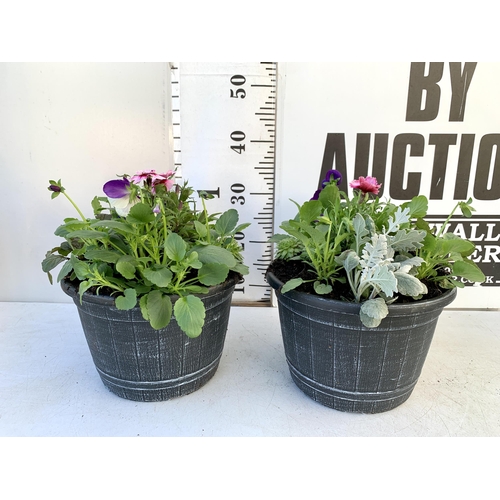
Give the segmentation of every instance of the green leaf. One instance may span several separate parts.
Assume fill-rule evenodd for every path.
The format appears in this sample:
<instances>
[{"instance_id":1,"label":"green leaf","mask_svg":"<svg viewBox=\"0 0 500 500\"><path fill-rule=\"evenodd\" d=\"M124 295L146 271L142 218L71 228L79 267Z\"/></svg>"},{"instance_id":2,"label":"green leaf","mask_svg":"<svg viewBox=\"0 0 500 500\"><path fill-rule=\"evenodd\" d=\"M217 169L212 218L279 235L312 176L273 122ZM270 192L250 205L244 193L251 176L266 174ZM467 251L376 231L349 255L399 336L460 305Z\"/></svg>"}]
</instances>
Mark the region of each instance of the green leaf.
<instances>
[{"instance_id":1,"label":"green leaf","mask_svg":"<svg viewBox=\"0 0 500 500\"><path fill-rule=\"evenodd\" d=\"M435 250L438 255L447 255L451 253L459 253L463 255L469 255L474 252L475 248L474 243L463 239L458 236L451 233L446 233L443 237L436 240L436 246Z\"/></svg>"},{"instance_id":2,"label":"green leaf","mask_svg":"<svg viewBox=\"0 0 500 500\"><path fill-rule=\"evenodd\" d=\"M166 287L170 284L173 274L168 268L156 265L152 268L144 269L142 273L144 277L159 287Z\"/></svg>"},{"instance_id":3,"label":"green leaf","mask_svg":"<svg viewBox=\"0 0 500 500\"><path fill-rule=\"evenodd\" d=\"M414 224L415 228L419 229L424 230L429 233L432 232L431 226L430 225L425 219L421 218L417 218L414 222Z\"/></svg>"},{"instance_id":4,"label":"green leaf","mask_svg":"<svg viewBox=\"0 0 500 500\"><path fill-rule=\"evenodd\" d=\"M129 310L136 306L137 302L137 295L135 289L128 288L124 290L124 295L116 297L115 302L116 308L120 310Z\"/></svg>"},{"instance_id":5,"label":"green leaf","mask_svg":"<svg viewBox=\"0 0 500 500\"><path fill-rule=\"evenodd\" d=\"M320 193L319 198L318 198L323 207L327 208L332 205L333 205L338 201L340 197L339 190L338 186L334 184L328 184Z\"/></svg>"},{"instance_id":6,"label":"green leaf","mask_svg":"<svg viewBox=\"0 0 500 500\"><path fill-rule=\"evenodd\" d=\"M103 208L100 202L100 198L96 196L92 199L91 205L95 216L96 215L99 214L103 209Z\"/></svg>"},{"instance_id":7,"label":"green leaf","mask_svg":"<svg viewBox=\"0 0 500 500\"><path fill-rule=\"evenodd\" d=\"M294 237L304 244L306 246L310 245L310 238L306 235L295 229L292 225L295 221L288 221L290 222L285 222L281 224L280 228L284 230L290 235Z\"/></svg>"},{"instance_id":8,"label":"green leaf","mask_svg":"<svg viewBox=\"0 0 500 500\"><path fill-rule=\"evenodd\" d=\"M127 216L126 221L133 223L149 223L155 220L155 215L152 210L150 206L144 203L136 203L130 210Z\"/></svg>"},{"instance_id":9,"label":"green leaf","mask_svg":"<svg viewBox=\"0 0 500 500\"><path fill-rule=\"evenodd\" d=\"M224 264L212 263L204 264L198 272L198 280L204 285L210 286L215 285L222 283L226 280L229 270L228 266Z\"/></svg>"},{"instance_id":10,"label":"green leaf","mask_svg":"<svg viewBox=\"0 0 500 500\"><path fill-rule=\"evenodd\" d=\"M152 328L158 330L166 327L170 322L172 311L172 304L169 296L164 294L158 290L154 290L147 295L147 299L145 301L147 309L147 314Z\"/></svg>"},{"instance_id":11,"label":"green leaf","mask_svg":"<svg viewBox=\"0 0 500 500\"><path fill-rule=\"evenodd\" d=\"M73 267L73 270L79 280L85 280L89 277L90 273L90 268L88 263L80 260L73 255L72 255L70 259Z\"/></svg>"},{"instance_id":12,"label":"green leaf","mask_svg":"<svg viewBox=\"0 0 500 500\"><path fill-rule=\"evenodd\" d=\"M237 233L242 231L251 225L251 223L245 223L238 225L233 231L233 233Z\"/></svg>"},{"instance_id":13,"label":"green leaf","mask_svg":"<svg viewBox=\"0 0 500 500\"><path fill-rule=\"evenodd\" d=\"M59 282L63 279L69 274L70 274L73 269L72 262L69 260L65 262L65 263L60 270L60 271L57 277L57 282Z\"/></svg>"},{"instance_id":14,"label":"green leaf","mask_svg":"<svg viewBox=\"0 0 500 500\"><path fill-rule=\"evenodd\" d=\"M249 267L241 263L237 263L236 265L231 268L231 270L240 274L243 276L249 274Z\"/></svg>"},{"instance_id":15,"label":"green leaf","mask_svg":"<svg viewBox=\"0 0 500 500\"><path fill-rule=\"evenodd\" d=\"M196 231L201 238L205 238L206 237L208 232L206 226L200 222L198 221L194 221L194 223Z\"/></svg>"},{"instance_id":16,"label":"green leaf","mask_svg":"<svg viewBox=\"0 0 500 500\"><path fill-rule=\"evenodd\" d=\"M460 281L459 281L448 277L443 279L439 280L439 284L440 288L446 289L461 288L465 288L465 284Z\"/></svg>"},{"instance_id":17,"label":"green leaf","mask_svg":"<svg viewBox=\"0 0 500 500\"><path fill-rule=\"evenodd\" d=\"M187 250L187 246L184 240L176 233L170 233L165 240L165 251L169 259L173 260L176 262L181 262L184 258Z\"/></svg>"},{"instance_id":18,"label":"green leaf","mask_svg":"<svg viewBox=\"0 0 500 500\"><path fill-rule=\"evenodd\" d=\"M189 294L188 296L179 298L175 303L174 308L174 312L176 320L181 329L185 332L187 336L193 338L197 337L201 334L205 319L205 307L200 298Z\"/></svg>"},{"instance_id":19,"label":"green leaf","mask_svg":"<svg viewBox=\"0 0 500 500\"><path fill-rule=\"evenodd\" d=\"M66 234L69 232L74 231L88 229L88 222L73 218L66 218L63 225L59 227L56 231L57 231L63 228L67 230Z\"/></svg>"},{"instance_id":20,"label":"green leaf","mask_svg":"<svg viewBox=\"0 0 500 500\"><path fill-rule=\"evenodd\" d=\"M303 279L299 278L295 278L286 282L281 289L281 293L283 294L288 292L289 291L298 287L304 282Z\"/></svg>"},{"instance_id":21,"label":"green leaf","mask_svg":"<svg viewBox=\"0 0 500 500\"><path fill-rule=\"evenodd\" d=\"M184 260L185 265L192 268L196 269L200 269L201 268L203 264L202 263L198 258L198 254L197 252L192 250L186 256Z\"/></svg>"},{"instance_id":22,"label":"green leaf","mask_svg":"<svg viewBox=\"0 0 500 500\"><path fill-rule=\"evenodd\" d=\"M230 251L221 247L218 247L214 245L207 245L203 246L198 246L192 249L198 253L198 258L203 264L210 263L217 263L224 264L230 268L233 268L237 263L236 259Z\"/></svg>"},{"instance_id":23,"label":"green leaf","mask_svg":"<svg viewBox=\"0 0 500 500\"><path fill-rule=\"evenodd\" d=\"M404 208L408 207L410 210L409 217L423 218L427 215L428 205L428 201L425 195L420 195L415 197L408 203L403 204L402 207Z\"/></svg>"},{"instance_id":24,"label":"green leaf","mask_svg":"<svg viewBox=\"0 0 500 500\"><path fill-rule=\"evenodd\" d=\"M44 272L48 272L55 268L56 267L61 263L66 261L67 259L57 254L53 254L49 252L48 252L45 257L41 264L42 265L42 269Z\"/></svg>"},{"instance_id":25,"label":"green leaf","mask_svg":"<svg viewBox=\"0 0 500 500\"><path fill-rule=\"evenodd\" d=\"M468 198L470 199L466 202L459 202L459 204L461 211L464 216L468 218L472 217L472 212L476 210L471 206L472 200L472 198Z\"/></svg>"},{"instance_id":26,"label":"green leaf","mask_svg":"<svg viewBox=\"0 0 500 500\"><path fill-rule=\"evenodd\" d=\"M299 211L301 221L305 222L305 223L309 224L317 219L321 214L323 210L323 206L319 200L312 200L304 202Z\"/></svg>"},{"instance_id":27,"label":"green leaf","mask_svg":"<svg viewBox=\"0 0 500 500\"><path fill-rule=\"evenodd\" d=\"M233 230L235 228L239 218L238 213L235 209L229 209L220 216L217 221L215 225L215 229L217 233L221 236L229 235Z\"/></svg>"},{"instance_id":28,"label":"green leaf","mask_svg":"<svg viewBox=\"0 0 500 500\"><path fill-rule=\"evenodd\" d=\"M452 274L456 276L462 277L470 281L475 282L481 283L485 281L485 275L477 265L474 262L467 260L455 262L452 267Z\"/></svg>"},{"instance_id":29,"label":"green leaf","mask_svg":"<svg viewBox=\"0 0 500 500\"><path fill-rule=\"evenodd\" d=\"M278 243L283 240L289 239L290 237L290 236L283 234L277 233L275 234L267 240L270 243Z\"/></svg>"},{"instance_id":30,"label":"green leaf","mask_svg":"<svg viewBox=\"0 0 500 500\"><path fill-rule=\"evenodd\" d=\"M101 220L92 224L91 223L91 228L95 228L102 227L115 229L121 232L132 234L135 233L134 228L125 222L112 220Z\"/></svg>"},{"instance_id":31,"label":"green leaf","mask_svg":"<svg viewBox=\"0 0 500 500\"><path fill-rule=\"evenodd\" d=\"M293 223L301 232L306 234L313 241L315 245L319 246L325 243L327 235L327 226L320 226L325 230L323 231L316 228L311 225L304 222L300 222L298 223Z\"/></svg>"},{"instance_id":32,"label":"green leaf","mask_svg":"<svg viewBox=\"0 0 500 500\"><path fill-rule=\"evenodd\" d=\"M107 234L103 232L99 231L89 230L78 230L67 233L65 237L69 239L73 238L90 239L94 239L101 240L107 238Z\"/></svg>"},{"instance_id":33,"label":"green leaf","mask_svg":"<svg viewBox=\"0 0 500 500\"><path fill-rule=\"evenodd\" d=\"M116 249L120 250L123 254L129 255L133 252L132 251L129 245L121 234L117 232L110 232L109 235L109 241Z\"/></svg>"},{"instance_id":34,"label":"green leaf","mask_svg":"<svg viewBox=\"0 0 500 500\"><path fill-rule=\"evenodd\" d=\"M332 290L332 286L328 284L323 283L319 281L315 281L313 286L316 293L320 295L324 295L330 293Z\"/></svg>"},{"instance_id":35,"label":"green leaf","mask_svg":"<svg viewBox=\"0 0 500 500\"><path fill-rule=\"evenodd\" d=\"M85 258L88 260L98 260L109 263L116 263L120 258L121 254L110 250L97 249L95 250L88 250L85 254Z\"/></svg>"},{"instance_id":36,"label":"green leaf","mask_svg":"<svg viewBox=\"0 0 500 500\"><path fill-rule=\"evenodd\" d=\"M428 232L425 237L423 241L423 245L422 249L426 252L433 254L435 253L437 242L438 241L436 237L432 234Z\"/></svg>"},{"instance_id":37,"label":"green leaf","mask_svg":"<svg viewBox=\"0 0 500 500\"><path fill-rule=\"evenodd\" d=\"M81 302L84 292L86 291L93 286L94 286L95 283L89 280L85 280L80 282L79 287L80 302Z\"/></svg>"},{"instance_id":38,"label":"green leaf","mask_svg":"<svg viewBox=\"0 0 500 500\"><path fill-rule=\"evenodd\" d=\"M134 279L136 270L135 264L135 260L133 256L127 255L123 255L125 256L120 257L116 264L116 269L124 278L129 279Z\"/></svg>"},{"instance_id":39,"label":"green leaf","mask_svg":"<svg viewBox=\"0 0 500 500\"><path fill-rule=\"evenodd\" d=\"M361 306L360 311L360 319L364 326L371 328L379 326L381 322L389 313L387 305L382 298L376 298L365 301Z\"/></svg>"},{"instance_id":40,"label":"green leaf","mask_svg":"<svg viewBox=\"0 0 500 500\"><path fill-rule=\"evenodd\" d=\"M462 212L463 215L468 218L472 217L472 212L469 206L465 204L460 204L460 208Z\"/></svg>"},{"instance_id":41,"label":"green leaf","mask_svg":"<svg viewBox=\"0 0 500 500\"><path fill-rule=\"evenodd\" d=\"M148 299L147 295L143 295L140 299L139 303L141 312L143 317L146 321L149 321L149 315L147 307L147 299Z\"/></svg>"}]
</instances>

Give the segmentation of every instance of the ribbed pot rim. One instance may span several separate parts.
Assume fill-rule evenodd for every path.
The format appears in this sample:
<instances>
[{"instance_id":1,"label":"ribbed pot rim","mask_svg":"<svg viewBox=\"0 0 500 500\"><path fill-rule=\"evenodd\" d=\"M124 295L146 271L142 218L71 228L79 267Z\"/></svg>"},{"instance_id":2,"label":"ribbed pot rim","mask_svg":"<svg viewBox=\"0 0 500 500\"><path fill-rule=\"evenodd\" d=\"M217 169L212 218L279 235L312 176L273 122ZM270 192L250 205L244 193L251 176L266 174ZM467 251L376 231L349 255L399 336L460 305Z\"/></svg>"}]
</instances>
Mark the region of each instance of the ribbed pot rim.
<instances>
[{"instance_id":1,"label":"ribbed pot rim","mask_svg":"<svg viewBox=\"0 0 500 500\"><path fill-rule=\"evenodd\" d=\"M428 299L418 300L412 303L394 303L388 305L389 315L394 316L402 316L412 314L424 313L430 309L441 309L452 303L455 299L457 294L456 288L448 290L438 297ZM347 313L354 314L358 314L362 304L351 302L347 302L302 292L295 290L291 290L282 296L294 301L302 303L321 309L326 310L337 311L341 310ZM266 280L273 289L277 291L285 284L270 271L266 272Z\"/></svg>"},{"instance_id":2,"label":"ribbed pot rim","mask_svg":"<svg viewBox=\"0 0 500 500\"><path fill-rule=\"evenodd\" d=\"M237 274L232 273L224 283L212 286L209 287L209 292L205 294L193 294L202 299L208 297L216 295L225 291L233 287L237 284L243 281ZM115 297L107 295L95 295L88 291L83 293L82 299L84 302L97 304L111 307L115 306ZM65 277L61 282L62 291L75 300L76 298L79 302L79 295L78 286L67 279ZM180 297L177 295L170 295L172 301L174 302Z\"/></svg>"}]
</instances>

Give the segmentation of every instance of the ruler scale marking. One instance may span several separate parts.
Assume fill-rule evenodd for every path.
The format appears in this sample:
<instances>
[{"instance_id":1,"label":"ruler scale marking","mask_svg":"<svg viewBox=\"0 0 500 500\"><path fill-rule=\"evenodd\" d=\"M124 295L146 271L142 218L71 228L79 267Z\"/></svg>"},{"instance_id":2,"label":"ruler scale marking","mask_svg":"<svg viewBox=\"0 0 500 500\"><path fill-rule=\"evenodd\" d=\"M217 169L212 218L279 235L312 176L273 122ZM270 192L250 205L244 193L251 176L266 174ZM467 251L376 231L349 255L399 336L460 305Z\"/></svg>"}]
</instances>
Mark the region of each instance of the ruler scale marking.
<instances>
[{"instance_id":1,"label":"ruler scale marking","mask_svg":"<svg viewBox=\"0 0 500 500\"><path fill-rule=\"evenodd\" d=\"M199 179L206 185L192 187L217 192L217 198L210 201L210 211L219 212L235 207L239 213L239 222L251 222L251 226L240 233L244 259L250 271L242 285L238 286L233 297L233 303L240 305L271 305L271 289L264 279L266 266L272 259L272 244L268 243L268 238L273 234L274 210L275 158L277 63L183 63L171 66L172 82L179 82L176 88L176 101L172 106L173 122L183 125L180 133L176 130L174 136L174 146L182 140L182 147L175 147L177 156L173 161L185 178ZM180 110L181 120L174 119L174 114ZM178 66L177 77L174 73Z\"/></svg>"}]
</instances>

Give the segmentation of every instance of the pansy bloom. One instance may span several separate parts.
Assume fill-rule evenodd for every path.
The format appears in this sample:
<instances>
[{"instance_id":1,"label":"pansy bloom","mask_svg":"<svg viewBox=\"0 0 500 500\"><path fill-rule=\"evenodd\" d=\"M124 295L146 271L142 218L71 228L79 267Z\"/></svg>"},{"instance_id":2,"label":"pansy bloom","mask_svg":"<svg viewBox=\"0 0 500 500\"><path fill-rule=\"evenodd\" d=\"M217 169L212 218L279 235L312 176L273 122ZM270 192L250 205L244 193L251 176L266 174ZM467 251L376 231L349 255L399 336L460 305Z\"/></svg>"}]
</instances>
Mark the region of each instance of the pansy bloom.
<instances>
[{"instance_id":1,"label":"pansy bloom","mask_svg":"<svg viewBox=\"0 0 500 500\"><path fill-rule=\"evenodd\" d=\"M104 184L103 189L104 192L108 198L110 204L120 216L127 216L131 207L138 202L138 199L131 198L130 187L130 181L125 178L108 181Z\"/></svg>"},{"instance_id":2,"label":"pansy bloom","mask_svg":"<svg viewBox=\"0 0 500 500\"><path fill-rule=\"evenodd\" d=\"M320 192L324 189L327 184L331 182L336 182L337 185L339 185L342 179L342 176L340 172L336 170L332 169L327 172L323 181L322 180L321 188L316 191L311 199L312 200L317 200L319 197Z\"/></svg>"},{"instance_id":3,"label":"pansy bloom","mask_svg":"<svg viewBox=\"0 0 500 500\"><path fill-rule=\"evenodd\" d=\"M158 173L154 170L145 170L136 172L131 178L132 183L139 185L140 187L144 187L144 185L150 186L154 195L155 192L155 186L164 185L167 191L171 190L175 183L174 179L175 171L168 171L165 173Z\"/></svg>"},{"instance_id":4,"label":"pansy bloom","mask_svg":"<svg viewBox=\"0 0 500 500\"><path fill-rule=\"evenodd\" d=\"M166 171L168 172L162 174L158 174L153 182L153 188L158 185L164 185L167 191L170 191L173 187L175 183L174 178L175 172L173 171Z\"/></svg>"}]
</instances>

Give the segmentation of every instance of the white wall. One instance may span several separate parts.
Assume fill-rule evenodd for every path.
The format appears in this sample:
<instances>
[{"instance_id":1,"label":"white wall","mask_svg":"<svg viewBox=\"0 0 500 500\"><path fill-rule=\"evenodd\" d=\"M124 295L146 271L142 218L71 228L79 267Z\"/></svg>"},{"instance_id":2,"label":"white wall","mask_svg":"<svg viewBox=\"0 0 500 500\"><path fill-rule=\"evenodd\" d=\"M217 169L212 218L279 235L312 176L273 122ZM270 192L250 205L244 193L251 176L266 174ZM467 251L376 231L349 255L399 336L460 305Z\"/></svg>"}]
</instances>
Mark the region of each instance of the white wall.
<instances>
[{"instance_id":1,"label":"white wall","mask_svg":"<svg viewBox=\"0 0 500 500\"><path fill-rule=\"evenodd\" d=\"M171 143L169 79L168 63L1 63L0 68L0 169L2 185L0 228L0 301L69 301L57 285L51 286L40 265L46 251L58 244L60 240L52 234L64 217L75 215L67 200L61 196L51 201L47 188L49 179L61 179L68 192L86 215L91 216L90 200L96 195L102 195L102 184L118 174L132 173L140 169L155 168L160 171L171 169L173 162Z\"/></svg>"}]
</instances>

